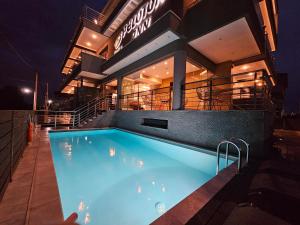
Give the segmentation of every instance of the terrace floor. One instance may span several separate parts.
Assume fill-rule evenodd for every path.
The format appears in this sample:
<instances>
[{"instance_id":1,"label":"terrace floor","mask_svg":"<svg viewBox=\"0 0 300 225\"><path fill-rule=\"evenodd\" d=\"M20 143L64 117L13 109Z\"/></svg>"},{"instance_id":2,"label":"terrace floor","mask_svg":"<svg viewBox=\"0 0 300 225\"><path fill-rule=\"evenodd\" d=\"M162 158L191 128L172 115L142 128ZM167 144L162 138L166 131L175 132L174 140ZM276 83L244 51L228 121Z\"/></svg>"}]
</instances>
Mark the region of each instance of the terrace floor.
<instances>
[{"instance_id":1,"label":"terrace floor","mask_svg":"<svg viewBox=\"0 0 300 225\"><path fill-rule=\"evenodd\" d=\"M57 187L55 173L51 157L50 145L47 130L36 130L32 143L27 146L12 178L12 182L10 182L1 202L0 203L0 225L37 225L50 224L46 221L52 221L52 224L59 224L63 218L60 204L59 193ZM48 210L50 206L52 210Z\"/></svg>"},{"instance_id":2,"label":"terrace floor","mask_svg":"<svg viewBox=\"0 0 300 225\"><path fill-rule=\"evenodd\" d=\"M285 225L300 224L300 218L299 214L300 204L300 131L275 130L274 135L274 147L269 158L263 161L252 161L249 167L245 169L237 176L200 212L187 224L192 225Z\"/></svg>"}]
</instances>

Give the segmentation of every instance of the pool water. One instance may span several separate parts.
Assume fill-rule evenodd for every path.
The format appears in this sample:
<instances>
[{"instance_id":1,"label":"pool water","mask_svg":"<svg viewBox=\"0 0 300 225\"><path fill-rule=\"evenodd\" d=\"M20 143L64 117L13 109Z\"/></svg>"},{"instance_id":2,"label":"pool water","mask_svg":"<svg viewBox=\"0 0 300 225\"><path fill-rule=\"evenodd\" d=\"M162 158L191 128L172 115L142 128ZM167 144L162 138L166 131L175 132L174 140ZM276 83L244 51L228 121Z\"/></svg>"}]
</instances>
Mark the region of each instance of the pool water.
<instances>
[{"instance_id":1,"label":"pool water","mask_svg":"<svg viewBox=\"0 0 300 225\"><path fill-rule=\"evenodd\" d=\"M216 175L216 157L208 154L131 133L115 129L103 130L67 132L50 132L51 147L64 217L66 218L73 212L79 213L79 224L102 225L148 225ZM224 168L225 163L223 158L220 165Z\"/></svg>"}]
</instances>

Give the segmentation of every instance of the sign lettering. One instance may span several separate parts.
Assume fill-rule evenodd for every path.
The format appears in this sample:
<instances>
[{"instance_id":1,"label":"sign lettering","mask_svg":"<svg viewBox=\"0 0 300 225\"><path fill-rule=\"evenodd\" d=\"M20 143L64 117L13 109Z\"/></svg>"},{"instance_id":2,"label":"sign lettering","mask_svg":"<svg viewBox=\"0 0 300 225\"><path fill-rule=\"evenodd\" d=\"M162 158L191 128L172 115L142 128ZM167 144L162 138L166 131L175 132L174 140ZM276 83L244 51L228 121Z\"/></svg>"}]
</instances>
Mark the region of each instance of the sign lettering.
<instances>
[{"instance_id":1,"label":"sign lettering","mask_svg":"<svg viewBox=\"0 0 300 225\"><path fill-rule=\"evenodd\" d=\"M152 21L153 21L152 17L155 11L156 11L164 4L166 0L148 0L145 4L141 6L135 15L126 23L118 36L115 41L114 45L115 49L115 53L119 52L124 46L123 45L124 39L129 35L131 35L131 40L135 39L139 36L145 31L152 26Z\"/></svg>"}]
</instances>

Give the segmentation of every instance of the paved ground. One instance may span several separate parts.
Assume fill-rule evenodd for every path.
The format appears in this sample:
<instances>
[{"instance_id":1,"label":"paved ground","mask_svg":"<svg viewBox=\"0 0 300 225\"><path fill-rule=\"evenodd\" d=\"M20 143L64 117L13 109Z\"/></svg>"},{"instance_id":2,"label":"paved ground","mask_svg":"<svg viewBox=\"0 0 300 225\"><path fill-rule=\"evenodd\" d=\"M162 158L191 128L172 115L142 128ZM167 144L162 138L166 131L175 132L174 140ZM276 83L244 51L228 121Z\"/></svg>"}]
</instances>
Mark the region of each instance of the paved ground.
<instances>
[{"instance_id":1,"label":"paved ground","mask_svg":"<svg viewBox=\"0 0 300 225\"><path fill-rule=\"evenodd\" d=\"M9 184L7 189L0 204L0 225L30 225L57 224L62 221L62 212L60 204L59 194L56 183L56 179L53 165L51 157L50 145L47 130L37 130L32 143L27 146L12 178L12 182Z\"/></svg>"},{"instance_id":2,"label":"paved ground","mask_svg":"<svg viewBox=\"0 0 300 225\"><path fill-rule=\"evenodd\" d=\"M243 170L243 172L239 175L208 205L189 222L189 225L269 225L273 225L300 224L300 153L300 132L295 131L277 130L274 133L274 148L269 158L263 161L252 161L249 167Z\"/></svg>"}]
</instances>

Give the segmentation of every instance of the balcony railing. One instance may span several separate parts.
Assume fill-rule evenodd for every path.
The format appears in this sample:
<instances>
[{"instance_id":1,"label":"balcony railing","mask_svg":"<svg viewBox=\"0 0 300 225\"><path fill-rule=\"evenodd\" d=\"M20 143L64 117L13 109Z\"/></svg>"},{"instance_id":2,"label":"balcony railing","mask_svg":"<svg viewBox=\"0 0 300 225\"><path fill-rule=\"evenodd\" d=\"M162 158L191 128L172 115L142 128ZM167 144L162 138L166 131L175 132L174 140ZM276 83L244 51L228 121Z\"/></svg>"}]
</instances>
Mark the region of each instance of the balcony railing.
<instances>
[{"instance_id":1,"label":"balcony railing","mask_svg":"<svg viewBox=\"0 0 300 225\"><path fill-rule=\"evenodd\" d=\"M155 89L147 91L139 92L138 92L122 95L120 99L121 105L121 109L124 110L171 110L172 108L172 92L171 87L166 87L164 88Z\"/></svg>"},{"instance_id":2,"label":"balcony railing","mask_svg":"<svg viewBox=\"0 0 300 225\"><path fill-rule=\"evenodd\" d=\"M83 18L95 24L96 25L103 26L103 25L105 21L105 15L104 15L93 9L87 6L85 6L82 11L82 18Z\"/></svg>"},{"instance_id":3,"label":"balcony railing","mask_svg":"<svg viewBox=\"0 0 300 225\"><path fill-rule=\"evenodd\" d=\"M267 83L265 80L263 71L254 71L230 76L228 77L216 77L209 79L191 83L187 83L184 88L184 104L186 110L263 110L270 109L272 102L271 104L270 92Z\"/></svg>"}]
</instances>

